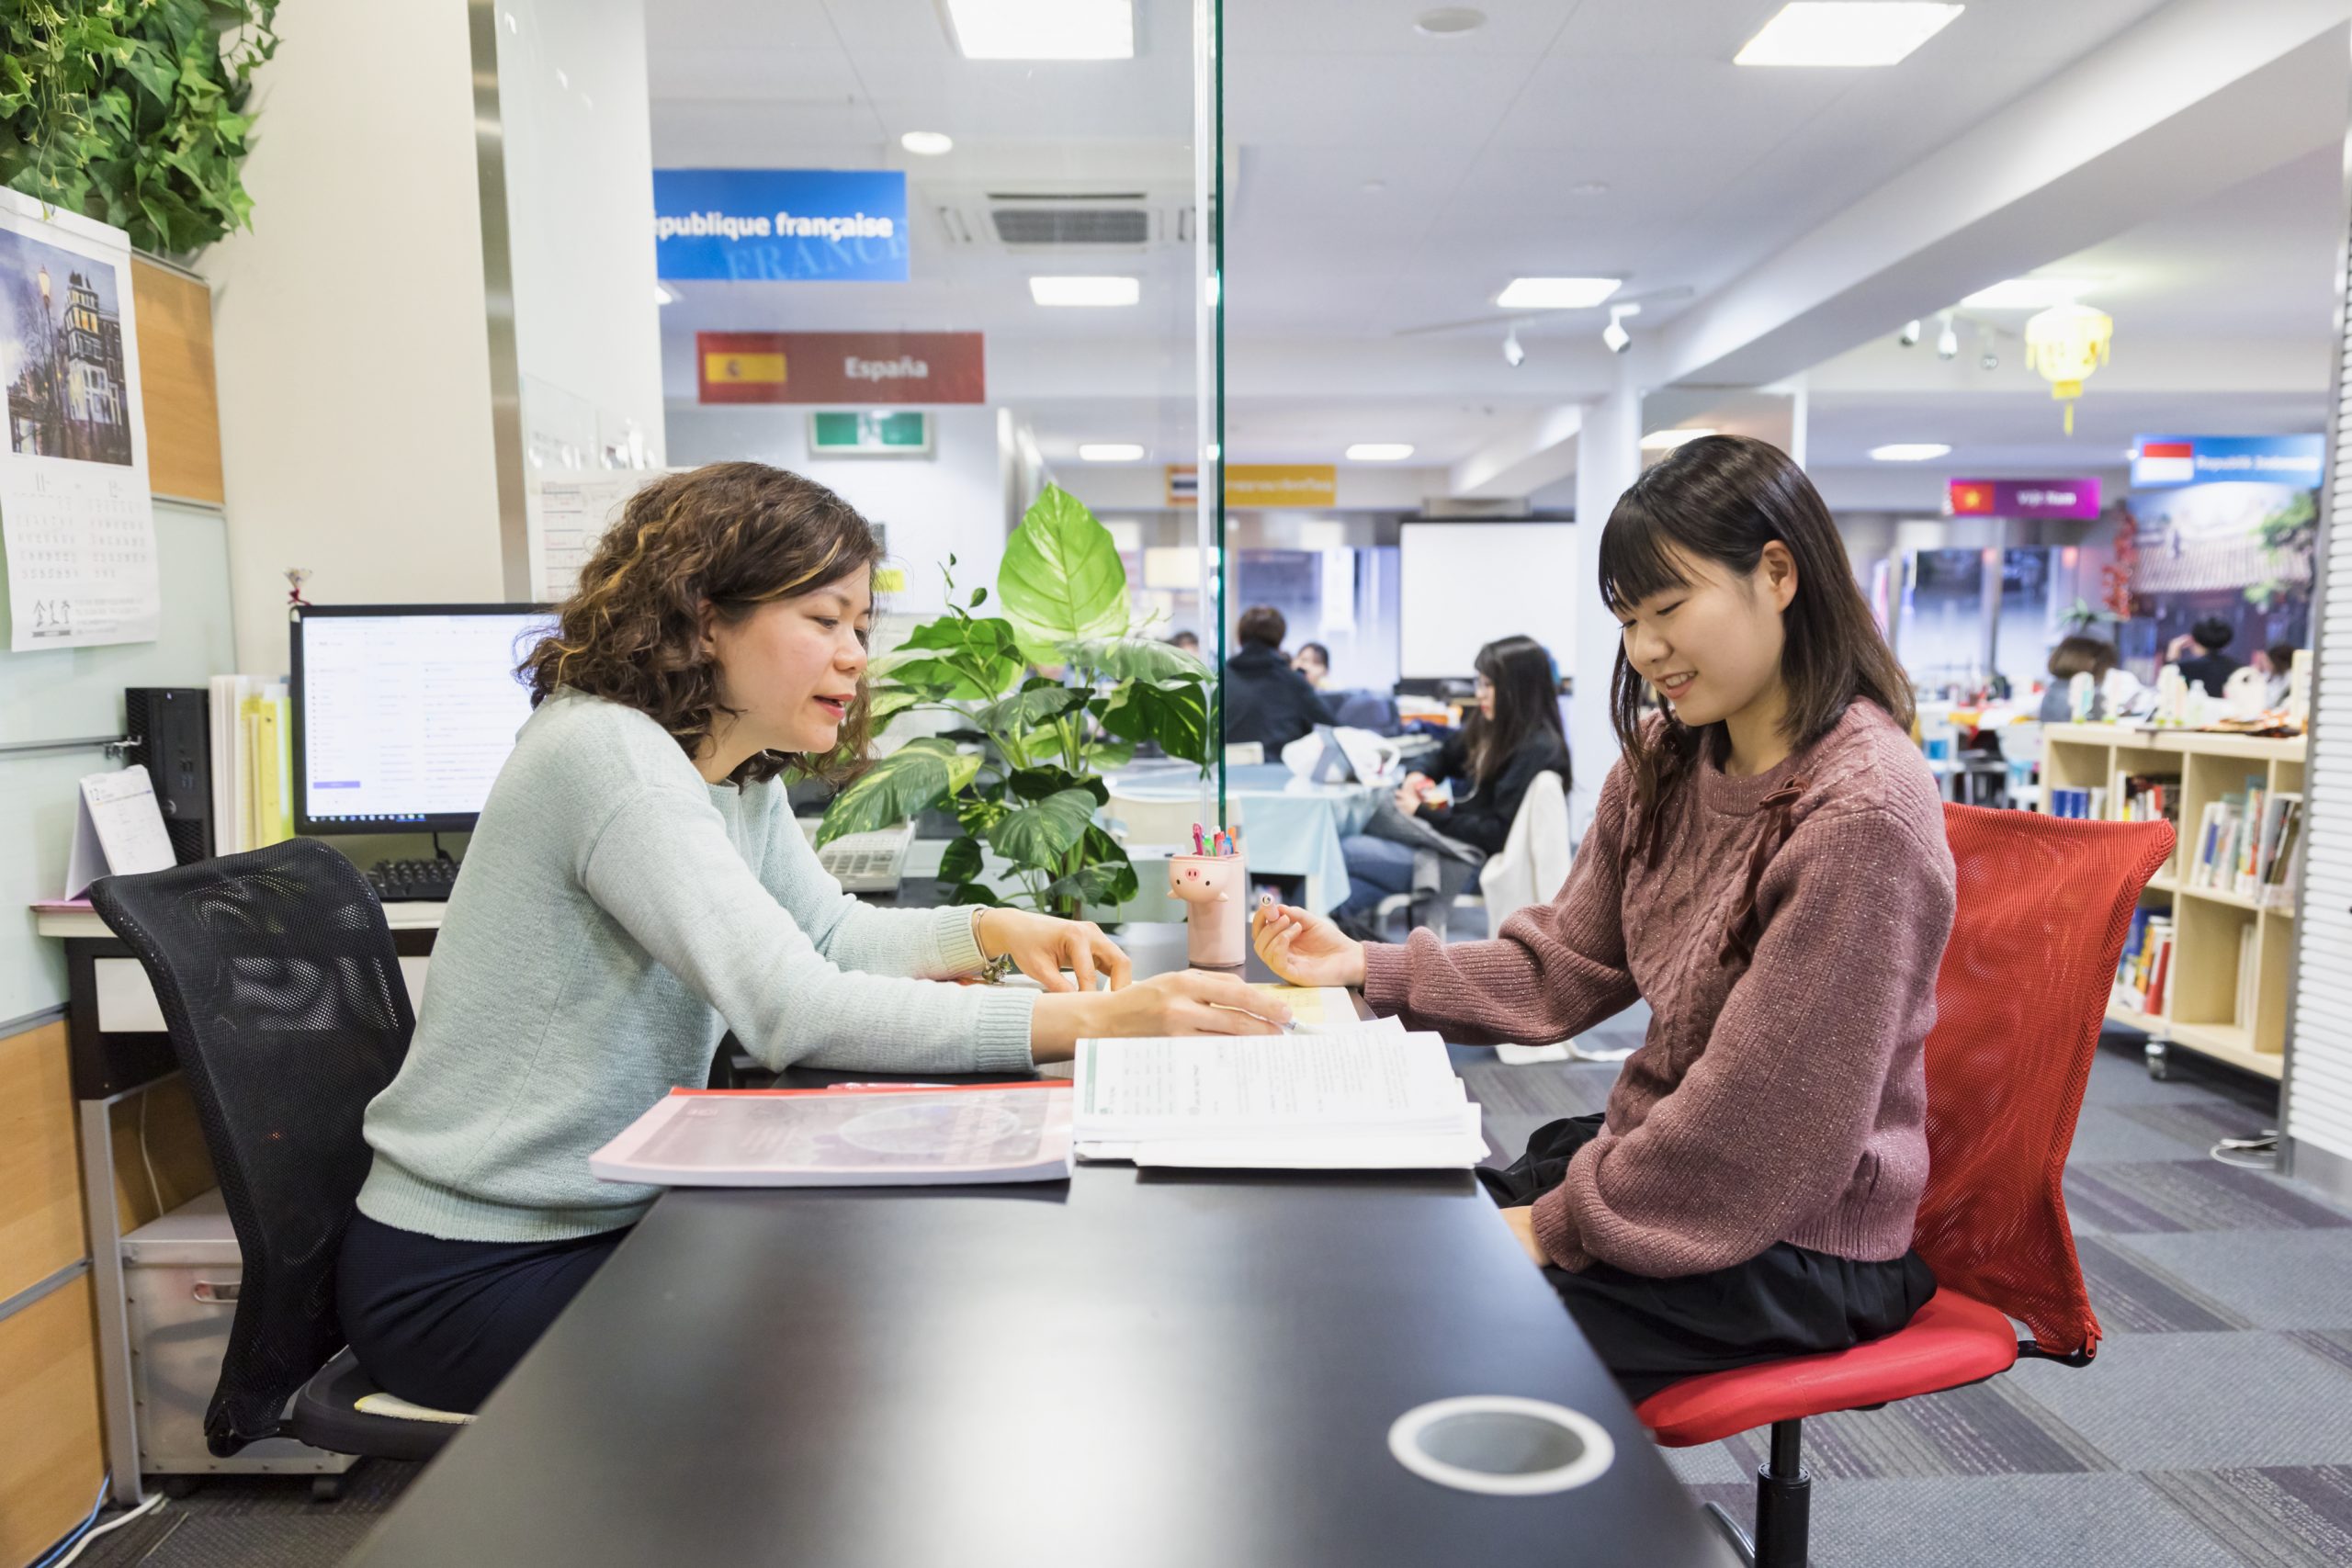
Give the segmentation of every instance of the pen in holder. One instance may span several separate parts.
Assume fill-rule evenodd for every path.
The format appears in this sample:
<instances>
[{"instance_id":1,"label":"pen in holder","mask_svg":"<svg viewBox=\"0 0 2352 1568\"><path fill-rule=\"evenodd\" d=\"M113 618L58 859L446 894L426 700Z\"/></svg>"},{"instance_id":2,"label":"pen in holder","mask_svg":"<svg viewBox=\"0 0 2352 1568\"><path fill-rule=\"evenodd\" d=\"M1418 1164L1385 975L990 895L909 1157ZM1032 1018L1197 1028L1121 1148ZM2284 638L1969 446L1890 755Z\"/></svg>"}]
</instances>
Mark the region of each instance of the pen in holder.
<instances>
[{"instance_id":1,"label":"pen in holder","mask_svg":"<svg viewBox=\"0 0 2352 1568\"><path fill-rule=\"evenodd\" d=\"M1248 929L1247 873L1243 856L1233 854L1179 854L1169 861L1170 894L1187 904L1188 962L1201 967L1238 967L1246 962Z\"/></svg>"}]
</instances>

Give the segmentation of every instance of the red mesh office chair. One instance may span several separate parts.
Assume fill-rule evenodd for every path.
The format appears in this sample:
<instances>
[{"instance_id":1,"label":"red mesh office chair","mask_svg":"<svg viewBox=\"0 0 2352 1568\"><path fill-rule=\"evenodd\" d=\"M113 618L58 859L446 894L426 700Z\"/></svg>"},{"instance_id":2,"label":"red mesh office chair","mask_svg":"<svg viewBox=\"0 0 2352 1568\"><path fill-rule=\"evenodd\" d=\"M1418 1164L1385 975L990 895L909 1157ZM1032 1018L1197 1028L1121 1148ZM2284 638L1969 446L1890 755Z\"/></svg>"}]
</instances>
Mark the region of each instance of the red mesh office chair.
<instances>
[{"instance_id":1,"label":"red mesh office chair","mask_svg":"<svg viewBox=\"0 0 2352 1568\"><path fill-rule=\"evenodd\" d=\"M1936 1023L1925 1045L1930 1174L1918 1215L1915 1246L1938 1276L1939 1292L1904 1330L1846 1351L1796 1358L1689 1379L1646 1399L1637 1413L1661 1446L1691 1447L1770 1425L1770 1460L1760 1470L1754 1540L1711 1505L1719 1523L1758 1568L1804 1568L1809 1483L1802 1465L1802 1419L1973 1384L2007 1370L2022 1354L2087 1366L2101 1336L2082 1280L2063 1196L2063 1175L2123 940L2142 887L2172 852L2170 825L2091 822L1953 805L1944 810L1958 879L1955 926L1938 976ZM2019 1341L2012 1317L2033 1336Z\"/></svg>"}]
</instances>

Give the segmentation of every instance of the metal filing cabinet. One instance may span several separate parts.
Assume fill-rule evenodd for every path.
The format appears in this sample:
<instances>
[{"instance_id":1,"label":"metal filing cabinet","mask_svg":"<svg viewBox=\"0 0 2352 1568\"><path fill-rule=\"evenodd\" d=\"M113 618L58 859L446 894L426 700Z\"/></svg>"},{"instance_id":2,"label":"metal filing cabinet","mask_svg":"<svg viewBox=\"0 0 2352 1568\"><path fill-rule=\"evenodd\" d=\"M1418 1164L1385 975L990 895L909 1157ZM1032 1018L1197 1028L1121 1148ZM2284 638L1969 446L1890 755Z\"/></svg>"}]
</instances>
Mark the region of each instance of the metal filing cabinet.
<instances>
[{"instance_id":1,"label":"metal filing cabinet","mask_svg":"<svg viewBox=\"0 0 2352 1568\"><path fill-rule=\"evenodd\" d=\"M146 1475L277 1473L331 1476L346 1472L356 1461L282 1438L255 1442L230 1459L212 1455L202 1426L227 1346L242 1270L241 1254L220 1192L216 1188L126 1235L121 1242L140 1469Z\"/></svg>"}]
</instances>

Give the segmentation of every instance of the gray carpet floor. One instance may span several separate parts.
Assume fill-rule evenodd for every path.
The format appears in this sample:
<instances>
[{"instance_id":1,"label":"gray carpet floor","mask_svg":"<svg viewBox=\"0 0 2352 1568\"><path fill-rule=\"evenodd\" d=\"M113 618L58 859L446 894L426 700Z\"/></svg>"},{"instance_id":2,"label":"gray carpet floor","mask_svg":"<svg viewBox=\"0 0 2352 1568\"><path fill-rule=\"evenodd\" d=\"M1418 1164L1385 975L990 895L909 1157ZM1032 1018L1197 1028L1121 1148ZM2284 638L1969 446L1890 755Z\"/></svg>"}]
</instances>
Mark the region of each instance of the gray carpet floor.
<instances>
[{"instance_id":1,"label":"gray carpet floor","mask_svg":"<svg viewBox=\"0 0 2352 1568\"><path fill-rule=\"evenodd\" d=\"M2233 1076L2183 1066L2169 1083L2146 1077L2134 1036L2117 1034L2101 1050L2069 1167L2068 1195L2091 1297L2110 1336L2090 1369L2030 1362L1987 1383L1883 1409L1808 1421L1815 1568L2338 1568L2352 1563L2352 1214L2296 1182L2219 1165L2206 1156L2214 1138L2272 1123L2274 1096ZM314 1505L301 1481L221 1480L93 1544L79 1562L87 1568L324 1568L351 1550L404 1487L414 1467L367 1461L349 1473L341 1501ZM1600 1064L1469 1068L1497 1155L1515 1152L1543 1122L1601 1108L1617 1068ZM1753 1437L1668 1455L1692 1494L1747 1515L1762 1448ZM1639 1008L1587 1043L1636 1044L1645 1021Z\"/></svg>"}]
</instances>

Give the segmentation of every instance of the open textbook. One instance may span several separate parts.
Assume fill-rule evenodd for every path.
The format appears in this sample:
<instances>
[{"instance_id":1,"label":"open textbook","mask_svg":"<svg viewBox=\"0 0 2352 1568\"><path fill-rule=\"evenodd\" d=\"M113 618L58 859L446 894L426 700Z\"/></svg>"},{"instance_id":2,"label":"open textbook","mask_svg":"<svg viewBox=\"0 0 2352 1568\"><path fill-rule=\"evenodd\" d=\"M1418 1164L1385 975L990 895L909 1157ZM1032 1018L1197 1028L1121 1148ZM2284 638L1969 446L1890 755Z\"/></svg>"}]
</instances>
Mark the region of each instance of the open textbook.
<instances>
[{"instance_id":1,"label":"open textbook","mask_svg":"<svg viewBox=\"0 0 2352 1568\"><path fill-rule=\"evenodd\" d=\"M1486 1155L1478 1106L1470 1100L1437 1034L1406 1032L1391 1020L1380 1025L1275 1038L1247 1036L1080 1041L1076 1062L1074 1134L1079 1157L1159 1167L1342 1169L1470 1168Z\"/></svg>"},{"instance_id":2,"label":"open textbook","mask_svg":"<svg viewBox=\"0 0 2352 1568\"><path fill-rule=\"evenodd\" d=\"M591 1157L591 1171L604 1179L674 1186L775 1187L959 1184L1062 1179L1072 1170L1071 1087L1064 1081L973 1086L862 1085L818 1090L674 1090Z\"/></svg>"}]
</instances>

